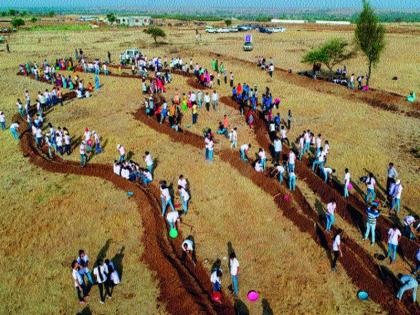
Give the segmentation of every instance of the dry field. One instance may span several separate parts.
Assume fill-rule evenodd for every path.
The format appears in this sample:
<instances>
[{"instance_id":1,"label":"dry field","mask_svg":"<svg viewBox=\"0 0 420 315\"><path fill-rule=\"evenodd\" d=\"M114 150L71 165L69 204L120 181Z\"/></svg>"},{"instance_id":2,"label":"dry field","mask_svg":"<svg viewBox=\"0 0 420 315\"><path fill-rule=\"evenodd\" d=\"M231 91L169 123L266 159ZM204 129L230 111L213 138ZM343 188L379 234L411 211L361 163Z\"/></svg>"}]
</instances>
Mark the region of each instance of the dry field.
<instances>
[{"instance_id":1,"label":"dry field","mask_svg":"<svg viewBox=\"0 0 420 315\"><path fill-rule=\"evenodd\" d=\"M383 313L382 307L372 302L361 303L356 297L357 288L341 267L337 274L331 274L326 252L281 214L269 195L217 157L212 165L204 162L204 153L194 147L172 142L168 136L159 133L136 121L132 115L143 101L138 80L111 77L101 78L102 88L89 100L71 101L63 108L57 108L47 118L56 126L66 126L75 137L80 136L86 126L96 130L106 144L104 153L94 158L93 163L110 163L116 156L116 144L121 143L134 153L133 159L142 162L143 151L148 150L159 159L155 178L173 181L182 173L190 180L192 191L191 209L185 221L192 225L200 260L209 259L208 269L216 258L222 259L225 275L221 281L225 289L229 283L226 259L229 241L236 251L241 264L240 298L252 314L350 314ZM127 199L126 194L101 180L47 173L28 164L8 132L0 132L1 201L2 217L0 224L2 240L0 265L3 271L0 277L0 313L17 313L36 314L59 313L74 314L79 309L72 284L69 265L80 247L85 248L93 261L110 238L108 257L112 258L124 247L122 284L116 289L114 299L104 306L99 305L96 287L88 307L93 313L146 314L164 313L163 306L156 301L159 294L157 281L140 258L142 254L141 235L148 232L134 203ZM273 80L250 65L240 64L230 57L253 61L255 55L272 56L280 68L305 69L299 62L304 50L334 36L352 37L350 32L316 32L293 29L286 33L270 35L255 34L256 48L251 54L241 51L242 35L204 34L202 45L194 45L194 30L168 29L168 44L157 47L140 30L119 30L76 32L20 32L10 37L11 55L0 52L0 86L2 93L0 108L9 119L16 112L15 103L27 88L34 98L38 90L45 89L48 85L14 75L19 63L70 56L76 47L82 47L89 57L105 58L108 49L115 59L120 52L129 47L139 47L149 56L178 55L210 66L210 51L224 55L220 58L239 81L258 85L260 90L267 86L282 99L281 115L292 109L295 119L290 139L294 139L302 129L311 128L331 141L330 165L337 168L340 178L345 167L349 167L354 179L364 174L364 168L372 170L384 184L386 165L392 160L396 164L404 185L402 205L418 213L420 179L418 175L420 164L408 151L419 145L420 127L419 120L372 107L360 101L352 101L293 84L276 74ZM418 73L420 60L415 48L419 46L420 37L406 34L389 34L387 52L372 79L375 87L403 94L420 84ZM239 127L239 143L249 142L256 144L255 137L232 108L222 105L217 113L200 113L199 124L188 130L200 134L204 127L216 128L224 113L228 114L231 123ZM175 90L186 92L191 89L183 77L176 76L166 95L171 96ZM265 303L251 304L246 302L246 291L256 289L261 292ZM360 232L339 219L337 224L356 240L361 238ZM357 73L362 70L362 57L346 64ZM310 190L302 185L309 202L315 204L316 198ZM408 265L400 261L392 271L408 271ZM223 86L218 89L220 95L230 95L230 88ZM219 137L222 148L227 147L226 141ZM402 79L396 81L389 80L394 75ZM74 154L68 158L77 161L78 155ZM87 80L93 80L92 76L81 74Z\"/></svg>"}]
</instances>

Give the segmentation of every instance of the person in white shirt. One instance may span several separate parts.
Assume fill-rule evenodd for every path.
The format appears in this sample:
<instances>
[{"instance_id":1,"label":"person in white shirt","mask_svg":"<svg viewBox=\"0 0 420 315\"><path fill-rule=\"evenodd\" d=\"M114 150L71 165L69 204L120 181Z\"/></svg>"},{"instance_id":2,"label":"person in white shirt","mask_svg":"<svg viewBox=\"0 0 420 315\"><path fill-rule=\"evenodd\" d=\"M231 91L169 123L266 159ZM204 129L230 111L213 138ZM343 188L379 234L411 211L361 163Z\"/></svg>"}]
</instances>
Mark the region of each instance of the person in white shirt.
<instances>
[{"instance_id":1,"label":"person in white shirt","mask_svg":"<svg viewBox=\"0 0 420 315\"><path fill-rule=\"evenodd\" d=\"M3 131L6 129L6 119L4 114L1 110L0 113L0 124Z\"/></svg>"},{"instance_id":2,"label":"person in white shirt","mask_svg":"<svg viewBox=\"0 0 420 315\"><path fill-rule=\"evenodd\" d=\"M124 162L125 160L125 154L126 154L124 146L123 146L119 144L117 146L117 150L119 154L119 158L118 161L120 162Z\"/></svg>"},{"instance_id":3,"label":"person in white shirt","mask_svg":"<svg viewBox=\"0 0 420 315\"><path fill-rule=\"evenodd\" d=\"M240 155L242 160L244 161L248 161L248 157L247 156L248 152L251 147L251 144L243 144L242 146L241 144L240 151Z\"/></svg>"},{"instance_id":4,"label":"person in white shirt","mask_svg":"<svg viewBox=\"0 0 420 315\"><path fill-rule=\"evenodd\" d=\"M281 140L282 143L287 143L288 146L290 146L290 144L289 140L287 136L287 131L285 127L286 126L281 126L280 132Z\"/></svg>"},{"instance_id":5,"label":"person in white shirt","mask_svg":"<svg viewBox=\"0 0 420 315\"><path fill-rule=\"evenodd\" d=\"M104 263L102 259L98 259L97 266L93 269L93 273L96 279L97 284L99 289L100 297L100 303L104 305L106 296L107 294L110 299L112 296L110 289L108 277L109 272L107 264ZM105 288L105 293L104 290L104 286Z\"/></svg>"},{"instance_id":6,"label":"person in white shirt","mask_svg":"<svg viewBox=\"0 0 420 315\"><path fill-rule=\"evenodd\" d=\"M206 92L206 94L204 96L204 101L206 110L209 111L210 109L210 96L208 92Z\"/></svg>"},{"instance_id":7,"label":"person in white shirt","mask_svg":"<svg viewBox=\"0 0 420 315\"><path fill-rule=\"evenodd\" d=\"M390 257L390 262L391 264L395 262L396 258L397 251L397 247L400 239L401 239L401 233L396 224L395 224L389 229L388 234L388 252L387 257Z\"/></svg>"},{"instance_id":8,"label":"person in white shirt","mask_svg":"<svg viewBox=\"0 0 420 315\"><path fill-rule=\"evenodd\" d=\"M282 142L276 135L273 142L274 154L274 159L275 163L279 163L281 155L282 149Z\"/></svg>"},{"instance_id":9,"label":"person in white shirt","mask_svg":"<svg viewBox=\"0 0 420 315\"><path fill-rule=\"evenodd\" d=\"M294 172L295 166L296 155L295 154L292 150L290 150L288 160L288 168L289 172Z\"/></svg>"},{"instance_id":10,"label":"person in white shirt","mask_svg":"<svg viewBox=\"0 0 420 315\"><path fill-rule=\"evenodd\" d=\"M63 153L63 138L61 134L57 132L56 135L56 146L57 150L60 154L62 157Z\"/></svg>"},{"instance_id":11,"label":"person in white shirt","mask_svg":"<svg viewBox=\"0 0 420 315\"><path fill-rule=\"evenodd\" d=\"M166 219L171 229L176 229L177 227L177 223L180 221L179 214L177 211L171 211L166 215Z\"/></svg>"},{"instance_id":12,"label":"person in white shirt","mask_svg":"<svg viewBox=\"0 0 420 315\"><path fill-rule=\"evenodd\" d=\"M82 277L79 272L80 267L76 260L73 260L72 265L71 263L72 271L72 276L74 284L80 304L82 305L86 304L85 297L87 294L87 289Z\"/></svg>"},{"instance_id":13,"label":"person in white shirt","mask_svg":"<svg viewBox=\"0 0 420 315\"><path fill-rule=\"evenodd\" d=\"M304 134L302 134L299 138L299 152L298 159L301 160L302 160L303 156L305 152L305 141Z\"/></svg>"},{"instance_id":14,"label":"person in white shirt","mask_svg":"<svg viewBox=\"0 0 420 315\"><path fill-rule=\"evenodd\" d=\"M153 170L154 162L152 156L149 152L150 151L146 151L145 153L144 160L146 164L146 168L150 171L149 172L153 174Z\"/></svg>"},{"instance_id":15,"label":"person in white shirt","mask_svg":"<svg viewBox=\"0 0 420 315\"><path fill-rule=\"evenodd\" d=\"M217 90L214 90L211 97L213 109L216 111L217 111L218 105L218 95L216 91Z\"/></svg>"},{"instance_id":16,"label":"person in white shirt","mask_svg":"<svg viewBox=\"0 0 420 315\"><path fill-rule=\"evenodd\" d=\"M233 292L235 296L238 296L239 290L238 280L239 270L239 263L234 252L232 252L229 257L229 266L232 283Z\"/></svg>"},{"instance_id":17,"label":"person in white shirt","mask_svg":"<svg viewBox=\"0 0 420 315\"><path fill-rule=\"evenodd\" d=\"M365 199L366 202L368 203L375 200L375 191L376 181L374 175L371 173L369 173L369 175L367 178L365 183L367 187L367 193Z\"/></svg>"},{"instance_id":18,"label":"person in white shirt","mask_svg":"<svg viewBox=\"0 0 420 315\"><path fill-rule=\"evenodd\" d=\"M197 261L196 256L195 248L195 244L194 240L192 236L188 236L183 242L182 244L182 248L183 252L182 261L185 261L185 258L191 253L193 265L194 264L195 265Z\"/></svg>"},{"instance_id":19,"label":"person in white shirt","mask_svg":"<svg viewBox=\"0 0 420 315\"><path fill-rule=\"evenodd\" d=\"M342 229L338 229L336 233L333 238L333 244L332 248L333 254L332 271L336 271L336 264L339 256L342 257L341 242L341 235L343 231Z\"/></svg>"},{"instance_id":20,"label":"person in white shirt","mask_svg":"<svg viewBox=\"0 0 420 315\"><path fill-rule=\"evenodd\" d=\"M322 169L325 162L325 153L326 152L322 151L322 147L321 150L321 151L317 157L316 160L313 161L312 165L312 169L314 172L316 168L318 165L320 169Z\"/></svg>"},{"instance_id":21,"label":"person in white shirt","mask_svg":"<svg viewBox=\"0 0 420 315\"><path fill-rule=\"evenodd\" d=\"M257 173L261 173L260 172L262 173L264 171L261 160L259 158L255 163L255 164L254 168Z\"/></svg>"},{"instance_id":22,"label":"person in white shirt","mask_svg":"<svg viewBox=\"0 0 420 315\"><path fill-rule=\"evenodd\" d=\"M179 177L178 182L178 186L180 186L186 190L187 190L188 183L186 179L187 178L183 178L185 177L181 174Z\"/></svg>"},{"instance_id":23,"label":"person in white shirt","mask_svg":"<svg viewBox=\"0 0 420 315\"><path fill-rule=\"evenodd\" d=\"M183 213L186 215L188 211L188 204L190 197L190 196L186 189L179 185L178 187L179 193L183 206Z\"/></svg>"},{"instance_id":24,"label":"person in white shirt","mask_svg":"<svg viewBox=\"0 0 420 315\"><path fill-rule=\"evenodd\" d=\"M170 192L168 187L166 181L162 181L160 184L160 188L161 196L160 196L162 204L162 216L165 216L166 210L168 206L169 205L172 211L175 211L175 209L173 205Z\"/></svg>"},{"instance_id":25,"label":"person in white shirt","mask_svg":"<svg viewBox=\"0 0 420 315\"><path fill-rule=\"evenodd\" d=\"M237 147L238 136L237 135L237 129L236 127L232 129L229 135L230 142L231 144L231 148L233 149Z\"/></svg>"},{"instance_id":26,"label":"person in white shirt","mask_svg":"<svg viewBox=\"0 0 420 315\"><path fill-rule=\"evenodd\" d=\"M121 176L121 167L120 163L116 160L115 159L113 166L113 171L116 175Z\"/></svg>"},{"instance_id":27,"label":"person in white shirt","mask_svg":"<svg viewBox=\"0 0 420 315\"><path fill-rule=\"evenodd\" d=\"M123 177L125 179L129 180L130 178L130 170L127 168L129 167L123 166L121 170L121 177Z\"/></svg>"},{"instance_id":28,"label":"person in white shirt","mask_svg":"<svg viewBox=\"0 0 420 315\"><path fill-rule=\"evenodd\" d=\"M105 264L107 265L108 271L109 284L110 288L110 292L112 295L113 289L113 288L121 282L118 272L115 267L113 262L108 259L105 259Z\"/></svg>"},{"instance_id":29,"label":"person in white shirt","mask_svg":"<svg viewBox=\"0 0 420 315\"><path fill-rule=\"evenodd\" d=\"M405 216L403 220L403 235L410 239L414 240L415 238L416 229L414 227L414 223L416 222L416 218L414 216L410 215L406 216ZM418 220L418 216L416 216L417 218Z\"/></svg>"},{"instance_id":30,"label":"person in white shirt","mask_svg":"<svg viewBox=\"0 0 420 315\"><path fill-rule=\"evenodd\" d=\"M395 184L396 185L390 186L393 187L393 188L391 192L392 198L392 205L391 210L393 210L395 211L395 215L398 215L400 210L400 201L403 188L403 187L400 180L397 180Z\"/></svg>"},{"instance_id":31,"label":"person in white shirt","mask_svg":"<svg viewBox=\"0 0 420 315\"><path fill-rule=\"evenodd\" d=\"M318 134L318 135L315 140L316 148L316 155L317 155L321 152L321 148L322 142L321 134Z\"/></svg>"},{"instance_id":32,"label":"person in white shirt","mask_svg":"<svg viewBox=\"0 0 420 315\"><path fill-rule=\"evenodd\" d=\"M214 143L212 137L209 137L207 143L206 142L207 159L208 161L212 161L214 156Z\"/></svg>"},{"instance_id":33,"label":"person in white shirt","mask_svg":"<svg viewBox=\"0 0 420 315\"><path fill-rule=\"evenodd\" d=\"M331 228L335 221L335 215L334 215L336 208L336 203L335 199L333 199L327 204L326 217L326 231L329 232L331 231Z\"/></svg>"},{"instance_id":34,"label":"person in white shirt","mask_svg":"<svg viewBox=\"0 0 420 315\"><path fill-rule=\"evenodd\" d=\"M259 159L261 164L262 170L264 171L266 167L266 163L267 159L265 151L261 148L260 147L258 154Z\"/></svg>"},{"instance_id":35,"label":"person in white shirt","mask_svg":"<svg viewBox=\"0 0 420 315\"><path fill-rule=\"evenodd\" d=\"M336 170L329 167L323 167L325 168L321 168L321 171L324 177L324 182L326 182L327 183L329 179L331 179L332 174L334 174Z\"/></svg>"},{"instance_id":36,"label":"person in white shirt","mask_svg":"<svg viewBox=\"0 0 420 315\"><path fill-rule=\"evenodd\" d=\"M280 183L280 185L283 181L285 169L283 165L279 165L277 162L274 166L274 168L271 174L273 176L278 176L278 180Z\"/></svg>"},{"instance_id":37,"label":"person in white shirt","mask_svg":"<svg viewBox=\"0 0 420 315\"><path fill-rule=\"evenodd\" d=\"M152 182L153 181L153 177L152 173L148 170L147 169L143 171L142 172L140 177L142 178L144 184L146 185Z\"/></svg>"},{"instance_id":38,"label":"person in white shirt","mask_svg":"<svg viewBox=\"0 0 420 315\"><path fill-rule=\"evenodd\" d=\"M348 168L345 169L344 182L344 198L348 198L349 197L349 193L348 190L351 178L351 175Z\"/></svg>"},{"instance_id":39,"label":"person in white shirt","mask_svg":"<svg viewBox=\"0 0 420 315\"><path fill-rule=\"evenodd\" d=\"M80 163L81 167L85 167L86 165L87 160L86 149L86 142L84 141L83 140L79 147L80 157Z\"/></svg>"}]
</instances>

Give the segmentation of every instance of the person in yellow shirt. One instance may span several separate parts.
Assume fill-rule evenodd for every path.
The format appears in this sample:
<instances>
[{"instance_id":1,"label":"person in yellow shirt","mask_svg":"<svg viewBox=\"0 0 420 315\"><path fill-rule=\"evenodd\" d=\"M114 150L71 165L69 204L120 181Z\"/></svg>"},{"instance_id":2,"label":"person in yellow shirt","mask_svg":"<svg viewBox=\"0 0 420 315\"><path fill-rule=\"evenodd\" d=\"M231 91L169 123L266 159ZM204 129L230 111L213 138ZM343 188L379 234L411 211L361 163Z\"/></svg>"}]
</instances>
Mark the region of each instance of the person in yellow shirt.
<instances>
[{"instance_id":1,"label":"person in yellow shirt","mask_svg":"<svg viewBox=\"0 0 420 315\"><path fill-rule=\"evenodd\" d=\"M198 115L198 107L196 103L195 102L192 106L192 124L196 124L197 123Z\"/></svg>"}]
</instances>

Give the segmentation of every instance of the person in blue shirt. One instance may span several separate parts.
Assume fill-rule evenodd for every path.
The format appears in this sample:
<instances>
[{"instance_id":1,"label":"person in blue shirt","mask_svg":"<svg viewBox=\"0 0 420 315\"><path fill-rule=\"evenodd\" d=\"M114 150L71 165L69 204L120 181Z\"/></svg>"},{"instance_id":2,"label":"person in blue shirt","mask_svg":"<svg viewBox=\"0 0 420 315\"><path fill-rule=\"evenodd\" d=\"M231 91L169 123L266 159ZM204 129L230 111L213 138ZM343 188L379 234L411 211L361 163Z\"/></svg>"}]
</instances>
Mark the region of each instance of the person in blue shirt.
<instances>
[{"instance_id":1,"label":"person in blue shirt","mask_svg":"<svg viewBox=\"0 0 420 315\"><path fill-rule=\"evenodd\" d=\"M277 128L279 128L281 123L281 118L279 113L274 117L274 121Z\"/></svg>"},{"instance_id":2,"label":"person in blue shirt","mask_svg":"<svg viewBox=\"0 0 420 315\"><path fill-rule=\"evenodd\" d=\"M399 277L402 284L396 296L401 302L401 300L403 295L406 291L411 290L412 290L412 295L413 303L416 303L416 294L418 286L418 277L416 278L410 275L401 275L400 273Z\"/></svg>"},{"instance_id":3,"label":"person in blue shirt","mask_svg":"<svg viewBox=\"0 0 420 315\"><path fill-rule=\"evenodd\" d=\"M237 92L236 93L236 89L235 85L232 89L232 97L235 101L236 100Z\"/></svg>"},{"instance_id":4,"label":"person in blue shirt","mask_svg":"<svg viewBox=\"0 0 420 315\"><path fill-rule=\"evenodd\" d=\"M375 237L376 221L379 216L380 216L380 212L378 211L377 206L373 205L372 207L367 208L367 214L366 231L363 240L364 240L368 239L369 235L370 232L371 234L371 245L375 245Z\"/></svg>"}]
</instances>

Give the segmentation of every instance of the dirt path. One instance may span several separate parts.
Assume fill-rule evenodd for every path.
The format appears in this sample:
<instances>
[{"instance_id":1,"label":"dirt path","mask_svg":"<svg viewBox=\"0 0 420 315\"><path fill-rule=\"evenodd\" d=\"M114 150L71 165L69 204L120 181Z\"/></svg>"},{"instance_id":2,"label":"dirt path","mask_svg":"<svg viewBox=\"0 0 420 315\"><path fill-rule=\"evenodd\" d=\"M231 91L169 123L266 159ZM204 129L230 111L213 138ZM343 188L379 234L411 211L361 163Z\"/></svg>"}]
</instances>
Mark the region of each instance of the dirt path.
<instances>
[{"instance_id":1,"label":"dirt path","mask_svg":"<svg viewBox=\"0 0 420 315\"><path fill-rule=\"evenodd\" d=\"M239 155L236 151L222 150L218 155L224 161L228 163L243 176L248 178L256 185L274 197L280 211L302 231L309 234L315 242L325 249L329 254L332 243L331 237L320 224L318 214L308 203L298 188L295 192L290 192L275 179L271 178L267 175L256 173L252 166L240 160ZM344 257L340 260L346 272L356 286L361 289L369 292L370 298L392 314L407 314L418 311L410 302L408 297L405 297L404 304L396 302L394 295L399 285L398 279L391 277L388 272L378 265L367 252L349 237L345 235L345 245L343 251ZM148 117L143 109L139 109L133 116L156 131L168 135L173 141L194 146L200 149L204 149L204 141L202 137L189 131L177 132L165 124L159 124L154 118ZM284 195L292 195L292 200L288 201L284 200Z\"/></svg>"},{"instance_id":2,"label":"dirt path","mask_svg":"<svg viewBox=\"0 0 420 315\"><path fill-rule=\"evenodd\" d=\"M142 218L145 229L142 240L145 247L144 253L142 258L154 272L159 281L160 293L159 300L166 305L167 311L171 314L234 314L234 310L229 300L224 296L222 305L211 303L211 285L207 271L199 261L195 267L188 259L184 264L181 260L182 254L181 244L183 240L182 232L176 240L168 239L168 229L161 215L159 191L157 187L153 185L145 187L133 183L114 174L111 165L95 164L88 164L85 168L81 168L78 163L66 161L56 158L52 160L48 159L44 153L39 151L34 144L33 138L30 133L24 132L21 138L20 145L24 156L28 158L31 163L47 171L65 174L73 174L100 178L110 182L120 189L134 192L132 199L137 205ZM27 124L16 115L13 119L18 119L23 127Z\"/></svg>"}]
</instances>

